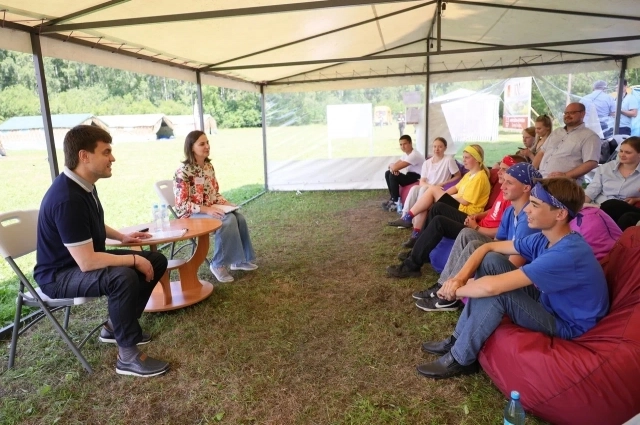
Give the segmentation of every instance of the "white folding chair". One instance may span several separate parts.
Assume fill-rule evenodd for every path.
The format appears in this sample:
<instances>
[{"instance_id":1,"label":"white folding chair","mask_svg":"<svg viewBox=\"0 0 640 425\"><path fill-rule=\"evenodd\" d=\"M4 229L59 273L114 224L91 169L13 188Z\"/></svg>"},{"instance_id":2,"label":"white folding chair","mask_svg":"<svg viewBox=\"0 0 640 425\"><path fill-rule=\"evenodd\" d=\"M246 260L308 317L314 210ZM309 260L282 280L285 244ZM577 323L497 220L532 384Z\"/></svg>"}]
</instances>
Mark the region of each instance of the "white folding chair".
<instances>
[{"instance_id":1,"label":"white folding chair","mask_svg":"<svg viewBox=\"0 0 640 425\"><path fill-rule=\"evenodd\" d=\"M155 183L154 186L156 192L162 204L165 204L175 219L180 217L175 210L175 197L173 191L173 180L162 180ZM176 254L186 247L191 247L191 256L194 253L197 245L196 239L190 239L187 244L182 245L176 251L174 242L170 244L170 254L169 259L173 259Z\"/></svg>"},{"instance_id":2,"label":"white folding chair","mask_svg":"<svg viewBox=\"0 0 640 425\"><path fill-rule=\"evenodd\" d=\"M13 368L15 359L18 337L44 317L48 318L60 336L89 373L92 373L92 369L80 351L85 342L102 327L106 321L102 322L90 331L88 335L77 345L72 340L67 332L71 307L91 301L98 298L85 298L51 299L42 292L40 288L34 288L14 260L36 250L38 210L27 210L25 211L14 211L0 214L0 253L17 275L19 282L19 290L16 302L16 311L10 348L8 368ZM22 320L22 305L40 309L34 315L30 315L28 321ZM64 309L64 321L62 327L52 312Z\"/></svg>"}]
</instances>

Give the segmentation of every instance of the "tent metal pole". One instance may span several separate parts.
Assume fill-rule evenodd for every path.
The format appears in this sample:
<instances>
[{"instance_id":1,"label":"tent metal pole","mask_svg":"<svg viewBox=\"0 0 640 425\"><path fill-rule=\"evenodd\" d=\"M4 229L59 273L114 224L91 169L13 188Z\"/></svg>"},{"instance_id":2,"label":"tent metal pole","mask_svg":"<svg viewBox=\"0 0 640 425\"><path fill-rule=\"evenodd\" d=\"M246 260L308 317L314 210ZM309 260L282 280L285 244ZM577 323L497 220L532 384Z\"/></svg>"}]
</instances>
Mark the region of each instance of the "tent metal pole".
<instances>
[{"instance_id":1,"label":"tent metal pole","mask_svg":"<svg viewBox=\"0 0 640 425\"><path fill-rule=\"evenodd\" d=\"M199 130L204 132L205 130L204 122L203 99L201 79L201 73L198 69L196 72L196 81L197 101L199 109L199 120L200 126Z\"/></svg>"},{"instance_id":2,"label":"tent metal pole","mask_svg":"<svg viewBox=\"0 0 640 425\"><path fill-rule=\"evenodd\" d=\"M57 157L54 138L50 108L49 104L44 65L39 35L32 33L30 34L36 81L40 103L40 110L43 121L43 127L46 143L51 176L53 181L57 177L59 173Z\"/></svg>"},{"instance_id":3,"label":"tent metal pole","mask_svg":"<svg viewBox=\"0 0 640 425\"><path fill-rule=\"evenodd\" d=\"M304 42L317 38L332 34L374 22L378 22L381 20L411 11L434 4L436 0L432 0L426 2L380 16L369 19L321 33L279 45L226 60L200 68L203 72L221 65L254 56Z\"/></svg>"},{"instance_id":4,"label":"tent metal pole","mask_svg":"<svg viewBox=\"0 0 640 425\"><path fill-rule=\"evenodd\" d=\"M42 28L43 33L72 31L92 29L164 23L214 19L282 13L315 10L326 10L334 8L366 6L382 4L406 3L406 0L327 0L312 2L295 2L287 4L280 4L232 9L210 10L210 11L128 18L47 26Z\"/></svg>"},{"instance_id":5,"label":"tent metal pole","mask_svg":"<svg viewBox=\"0 0 640 425\"><path fill-rule=\"evenodd\" d=\"M263 157L264 179L264 190L268 192L268 179L267 156L267 133L266 110L266 98L264 90L265 84L260 84L261 104L262 129L263 149Z\"/></svg>"},{"instance_id":6,"label":"tent metal pole","mask_svg":"<svg viewBox=\"0 0 640 425\"><path fill-rule=\"evenodd\" d=\"M425 147L424 151L425 153L425 157L428 157L429 153L429 110L430 88L430 59L431 58L427 57L426 66L426 75L425 98ZM429 45L429 41L427 41L427 52L430 48Z\"/></svg>"},{"instance_id":7,"label":"tent metal pole","mask_svg":"<svg viewBox=\"0 0 640 425\"><path fill-rule=\"evenodd\" d=\"M437 22L437 51L440 52L441 50L441 45L442 37L441 32L442 26L441 28L442 14L442 0L438 0L437 9L436 8L437 18L436 16Z\"/></svg>"},{"instance_id":8,"label":"tent metal pole","mask_svg":"<svg viewBox=\"0 0 640 425\"><path fill-rule=\"evenodd\" d=\"M618 82L618 90L616 102L616 111L614 129L614 134L618 134L619 130L620 121L621 115L621 105L623 100L624 94L624 80L626 75L627 61L627 57L623 58L622 57L620 71Z\"/></svg>"},{"instance_id":9,"label":"tent metal pole","mask_svg":"<svg viewBox=\"0 0 640 425\"><path fill-rule=\"evenodd\" d=\"M402 54L380 55L352 57L332 58L327 59L269 63L260 63L247 65L227 66L212 68L211 71L226 71L250 69L296 66L317 65L341 62L355 62L385 60L417 57L436 56L443 56L457 54L462 54L501 51L533 49L558 46L581 45L633 41L640 40L640 35L602 38L577 40L570 40L549 42L533 44L533 43L514 45L506 45L465 49L456 49L439 51L408 53Z\"/></svg>"}]
</instances>

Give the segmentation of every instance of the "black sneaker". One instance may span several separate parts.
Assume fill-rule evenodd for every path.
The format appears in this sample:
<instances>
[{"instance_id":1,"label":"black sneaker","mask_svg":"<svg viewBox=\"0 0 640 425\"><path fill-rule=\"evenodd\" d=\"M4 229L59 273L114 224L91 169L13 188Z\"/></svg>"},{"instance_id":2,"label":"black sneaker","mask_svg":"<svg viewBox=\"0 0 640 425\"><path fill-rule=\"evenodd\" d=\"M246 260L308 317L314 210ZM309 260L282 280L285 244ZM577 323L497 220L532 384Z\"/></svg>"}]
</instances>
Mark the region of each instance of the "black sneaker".
<instances>
[{"instance_id":1,"label":"black sneaker","mask_svg":"<svg viewBox=\"0 0 640 425\"><path fill-rule=\"evenodd\" d=\"M390 200L386 200L388 201L384 201L381 205L382 209L389 211L390 206L395 208L396 205L394 201Z\"/></svg>"},{"instance_id":2,"label":"black sneaker","mask_svg":"<svg viewBox=\"0 0 640 425\"><path fill-rule=\"evenodd\" d=\"M409 238L409 239L401 245L404 247L410 249L412 249L415 245L417 238Z\"/></svg>"},{"instance_id":3,"label":"black sneaker","mask_svg":"<svg viewBox=\"0 0 640 425\"><path fill-rule=\"evenodd\" d=\"M101 330L99 337L99 341L106 343L110 343L115 344L117 343L113 331L112 331L104 327ZM151 342L151 336L147 333L142 332L142 340L136 344L139 345L143 345Z\"/></svg>"},{"instance_id":4,"label":"black sneaker","mask_svg":"<svg viewBox=\"0 0 640 425\"><path fill-rule=\"evenodd\" d=\"M390 220L387 224L390 226L399 227L407 229L411 229L412 227L412 222L410 221L402 220L404 219L400 218L399 219L391 221Z\"/></svg>"},{"instance_id":5,"label":"black sneaker","mask_svg":"<svg viewBox=\"0 0 640 425\"><path fill-rule=\"evenodd\" d=\"M400 261L404 262L407 258L409 258L411 254L411 250L407 251L404 251L398 254L397 257Z\"/></svg>"},{"instance_id":6,"label":"black sneaker","mask_svg":"<svg viewBox=\"0 0 640 425\"><path fill-rule=\"evenodd\" d=\"M441 287L439 283L435 283L435 284L425 290L413 293L412 297L417 300L428 299L435 297L437 292L440 288Z\"/></svg>"},{"instance_id":7,"label":"black sneaker","mask_svg":"<svg viewBox=\"0 0 640 425\"><path fill-rule=\"evenodd\" d=\"M424 311L428 311L432 312L437 311L455 311L465 306L460 300L449 301L442 299L436 297L428 299L424 299L416 301L416 307Z\"/></svg>"},{"instance_id":8,"label":"black sneaker","mask_svg":"<svg viewBox=\"0 0 640 425\"><path fill-rule=\"evenodd\" d=\"M400 265L390 266L386 268L386 272L388 277L402 278L415 277L420 277L421 275L420 270L411 270L407 268L404 264L398 264Z\"/></svg>"},{"instance_id":9,"label":"black sneaker","mask_svg":"<svg viewBox=\"0 0 640 425\"><path fill-rule=\"evenodd\" d=\"M143 353L139 353L137 357L131 362L125 363L118 356L116 370L117 373L123 375L128 375L140 377L151 377L160 375L166 373L169 369L169 363L149 357Z\"/></svg>"}]
</instances>

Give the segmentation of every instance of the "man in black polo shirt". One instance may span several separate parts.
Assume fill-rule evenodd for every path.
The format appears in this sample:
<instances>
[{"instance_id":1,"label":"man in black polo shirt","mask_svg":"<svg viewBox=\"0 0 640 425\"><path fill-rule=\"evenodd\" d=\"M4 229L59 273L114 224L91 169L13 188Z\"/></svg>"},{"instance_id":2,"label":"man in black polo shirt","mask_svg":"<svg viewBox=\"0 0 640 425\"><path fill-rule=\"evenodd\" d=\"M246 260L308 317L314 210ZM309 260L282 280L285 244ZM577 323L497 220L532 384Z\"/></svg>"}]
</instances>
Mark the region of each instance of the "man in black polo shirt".
<instances>
[{"instance_id":1,"label":"man in black polo shirt","mask_svg":"<svg viewBox=\"0 0 640 425\"><path fill-rule=\"evenodd\" d=\"M37 261L34 271L34 277L43 292L51 298L92 297L106 295L108 299L109 320L100 334L101 342L117 343L119 353L115 372L120 374L146 377L164 374L169 368L168 363L149 357L139 351L137 345L150 342L150 336L143 333L138 322L154 287L167 268L167 260L162 254L154 252L119 250L105 251L105 241L106 237L124 242L138 241L150 236L146 233L136 232L125 235L104 224L104 213L94 184L98 179L112 177L111 165L115 161L111 148L111 135L98 127L82 125L70 129L64 140L65 169L55 180L45 195L41 204L38 220L37 245Z\"/></svg>"}]
</instances>

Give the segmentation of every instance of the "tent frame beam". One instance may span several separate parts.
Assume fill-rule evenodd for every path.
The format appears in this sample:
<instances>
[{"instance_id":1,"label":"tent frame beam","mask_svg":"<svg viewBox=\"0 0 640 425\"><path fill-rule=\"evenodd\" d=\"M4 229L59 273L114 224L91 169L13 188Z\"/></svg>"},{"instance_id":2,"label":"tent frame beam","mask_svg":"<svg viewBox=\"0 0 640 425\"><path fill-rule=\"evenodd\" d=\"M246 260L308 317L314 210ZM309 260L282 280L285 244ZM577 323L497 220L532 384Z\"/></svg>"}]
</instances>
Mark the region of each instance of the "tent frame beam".
<instances>
[{"instance_id":1,"label":"tent frame beam","mask_svg":"<svg viewBox=\"0 0 640 425\"><path fill-rule=\"evenodd\" d=\"M43 27L48 26L52 26L77 18L91 14L100 11L104 10L111 7L117 6L123 3L131 1L132 0L111 0L104 3L98 4L94 6L78 11L72 13L52 20L48 21L42 25Z\"/></svg>"},{"instance_id":2,"label":"tent frame beam","mask_svg":"<svg viewBox=\"0 0 640 425\"><path fill-rule=\"evenodd\" d=\"M581 16L600 18L617 19L635 21L640 21L640 17L609 14L604 14L592 12L586 12L575 10L571 10L549 9L536 7L520 6L505 4L488 3L464 0L447 0L448 3L482 7L490 7L504 9L524 11L558 14L566 15Z\"/></svg>"},{"instance_id":3,"label":"tent frame beam","mask_svg":"<svg viewBox=\"0 0 640 425\"><path fill-rule=\"evenodd\" d=\"M438 0L430 0L430 1L384 15L376 17L338 28L283 44L244 55L206 66L199 69L203 72L221 65L272 51L287 47L314 39L346 30L378 21L387 18L428 6L434 4Z\"/></svg>"},{"instance_id":4,"label":"tent frame beam","mask_svg":"<svg viewBox=\"0 0 640 425\"><path fill-rule=\"evenodd\" d=\"M415 57L425 57L446 55L514 50L523 49L528 49L570 45L594 44L615 42L634 41L640 39L640 35L627 36L579 40L570 40L540 43L531 43L516 45L495 46L466 49L458 49L442 51L410 53L378 56L367 56L300 61L273 63L265 63L239 66L217 67L211 70L217 72L250 69L312 65L343 62L355 62L396 59Z\"/></svg>"},{"instance_id":5,"label":"tent frame beam","mask_svg":"<svg viewBox=\"0 0 640 425\"><path fill-rule=\"evenodd\" d=\"M49 164L52 181L57 177L59 173L57 156L50 109L44 64L39 34L30 34L34 66L36 80L40 104L40 108L42 117Z\"/></svg>"},{"instance_id":6,"label":"tent frame beam","mask_svg":"<svg viewBox=\"0 0 640 425\"><path fill-rule=\"evenodd\" d=\"M322 1L272 5L233 9L219 10L168 15L163 15L89 22L59 25L44 26L40 30L44 33L70 31L129 26L176 22L192 21L210 19L226 18L269 14L317 10L345 7L363 6L393 3L403 3L408 0L326 0Z\"/></svg>"},{"instance_id":7,"label":"tent frame beam","mask_svg":"<svg viewBox=\"0 0 640 425\"><path fill-rule=\"evenodd\" d=\"M198 109L199 111L198 117L200 126L199 131L205 132L204 116L203 103L203 98L201 78L201 72L196 70L196 89Z\"/></svg>"},{"instance_id":8,"label":"tent frame beam","mask_svg":"<svg viewBox=\"0 0 640 425\"><path fill-rule=\"evenodd\" d=\"M575 60L556 62L535 63L523 64L521 63L513 65L500 65L487 67L469 68L456 69L437 71L405 73L360 76L354 77L342 77L319 79L299 80L287 82L283 81L276 81L267 83L267 85L275 86L284 85L312 83L371 79L391 77L398 78L409 77L444 74L448 74L464 72L489 71L499 69L511 69L558 65L609 61L612 60L621 60L623 57L614 56L604 58Z\"/></svg>"}]
</instances>

